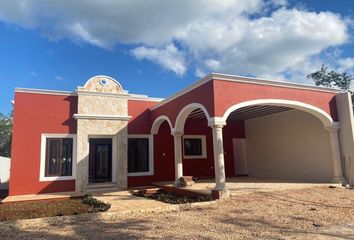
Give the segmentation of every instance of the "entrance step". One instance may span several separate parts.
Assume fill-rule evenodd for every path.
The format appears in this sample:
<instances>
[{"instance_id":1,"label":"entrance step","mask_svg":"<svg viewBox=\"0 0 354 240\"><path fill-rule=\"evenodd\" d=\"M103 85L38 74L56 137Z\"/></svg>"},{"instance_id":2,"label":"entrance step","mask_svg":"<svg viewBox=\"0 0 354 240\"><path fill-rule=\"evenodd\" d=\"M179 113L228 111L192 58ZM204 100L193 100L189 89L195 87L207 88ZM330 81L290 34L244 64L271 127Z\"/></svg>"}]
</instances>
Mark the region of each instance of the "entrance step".
<instances>
[{"instance_id":1,"label":"entrance step","mask_svg":"<svg viewBox=\"0 0 354 240\"><path fill-rule=\"evenodd\" d=\"M93 192L108 191L115 191L119 190L119 189L116 183L95 183L93 184L89 184L87 188L88 193L89 192Z\"/></svg>"}]
</instances>

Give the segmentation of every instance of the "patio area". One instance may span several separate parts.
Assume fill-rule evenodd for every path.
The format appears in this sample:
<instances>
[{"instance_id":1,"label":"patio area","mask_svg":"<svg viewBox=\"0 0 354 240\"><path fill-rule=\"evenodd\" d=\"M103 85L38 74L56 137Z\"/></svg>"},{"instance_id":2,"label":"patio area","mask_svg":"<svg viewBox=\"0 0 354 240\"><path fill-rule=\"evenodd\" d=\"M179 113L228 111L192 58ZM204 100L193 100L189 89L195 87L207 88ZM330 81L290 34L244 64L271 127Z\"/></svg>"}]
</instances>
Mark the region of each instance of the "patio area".
<instances>
[{"instance_id":1,"label":"patio area","mask_svg":"<svg viewBox=\"0 0 354 240\"><path fill-rule=\"evenodd\" d=\"M229 191L231 196L236 196L254 193L259 192L269 192L286 190L297 189L312 188L310 187L330 186L341 187L341 185L337 183L312 183L295 181L280 179L271 179L251 177L234 177L226 179L226 185ZM215 179L200 179L195 182L192 186L183 187L179 187L178 189L186 191L186 190L202 194L210 194L215 187ZM155 186L164 187L174 187L172 182L159 182L154 184Z\"/></svg>"}]
</instances>

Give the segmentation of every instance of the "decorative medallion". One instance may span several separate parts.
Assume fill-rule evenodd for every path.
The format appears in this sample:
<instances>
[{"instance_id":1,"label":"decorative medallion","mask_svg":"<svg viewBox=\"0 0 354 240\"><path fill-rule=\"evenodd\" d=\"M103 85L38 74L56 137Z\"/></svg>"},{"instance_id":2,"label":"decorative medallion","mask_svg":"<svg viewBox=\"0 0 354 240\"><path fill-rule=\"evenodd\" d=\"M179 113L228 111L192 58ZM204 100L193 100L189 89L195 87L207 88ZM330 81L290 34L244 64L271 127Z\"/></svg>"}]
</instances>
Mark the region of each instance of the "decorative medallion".
<instances>
[{"instance_id":1,"label":"decorative medallion","mask_svg":"<svg viewBox=\"0 0 354 240\"><path fill-rule=\"evenodd\" d=\"M107 85L109 81L106 79L104 78L100 80L100 84L103 86L106 86Z\"/></svg>"}]
</instances>

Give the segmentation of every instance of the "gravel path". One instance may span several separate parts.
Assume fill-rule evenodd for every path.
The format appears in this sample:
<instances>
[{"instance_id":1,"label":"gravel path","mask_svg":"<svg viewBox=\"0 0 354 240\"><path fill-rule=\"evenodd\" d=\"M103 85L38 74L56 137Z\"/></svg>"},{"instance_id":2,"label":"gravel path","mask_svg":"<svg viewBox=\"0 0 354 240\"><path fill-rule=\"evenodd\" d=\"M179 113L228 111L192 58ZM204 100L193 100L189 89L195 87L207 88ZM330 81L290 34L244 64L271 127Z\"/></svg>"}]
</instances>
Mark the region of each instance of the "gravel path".
<instances>
[{"instance_id":1,"label":"gravel path","mask_svg":"<svg viewBox=\"0 0 354 240\"><path fill-rule=\"evenodd\" d=\"M95 215L94 219L79 217L73 219L57 218L43 220L23 220L16 223L0 223L0 239L336 239L340 236L344 239L354 239L354 190L348 190L340 188L317 187L313 188L291 190L275 192L261 192L244 195L221 201L209 206L178 212L152 213L138 213L122 216L109 214Z\"/></svg>"}]
</instances>

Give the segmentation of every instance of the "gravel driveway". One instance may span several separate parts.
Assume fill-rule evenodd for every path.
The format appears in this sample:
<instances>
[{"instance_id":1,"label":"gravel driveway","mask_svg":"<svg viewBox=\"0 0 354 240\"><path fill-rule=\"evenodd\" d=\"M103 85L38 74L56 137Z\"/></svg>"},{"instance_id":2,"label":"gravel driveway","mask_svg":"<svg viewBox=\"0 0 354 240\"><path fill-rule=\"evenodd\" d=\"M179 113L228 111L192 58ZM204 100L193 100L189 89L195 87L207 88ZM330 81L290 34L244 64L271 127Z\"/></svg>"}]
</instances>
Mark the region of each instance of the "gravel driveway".
<instances>
[{"instance_id":1,"label":"gravel driveway","mask_svg":"<svg viewBox=\"0 0 354 240\"><path fill-rule=\"evenodd\" d=\"M354 190L348 190L340 188L314 187L315 188L300 189L272 192L260 192L239 196L226 200L220 201L212 205L180 212L151 213L136 213L122 216L111 214L94 215L90 217L56 218L41 220L23 220L16 223L0 223L0 239L7 239L337 239L341 237L345 239L354 239L354 216Z\"/></svg>"}]
</instances>

